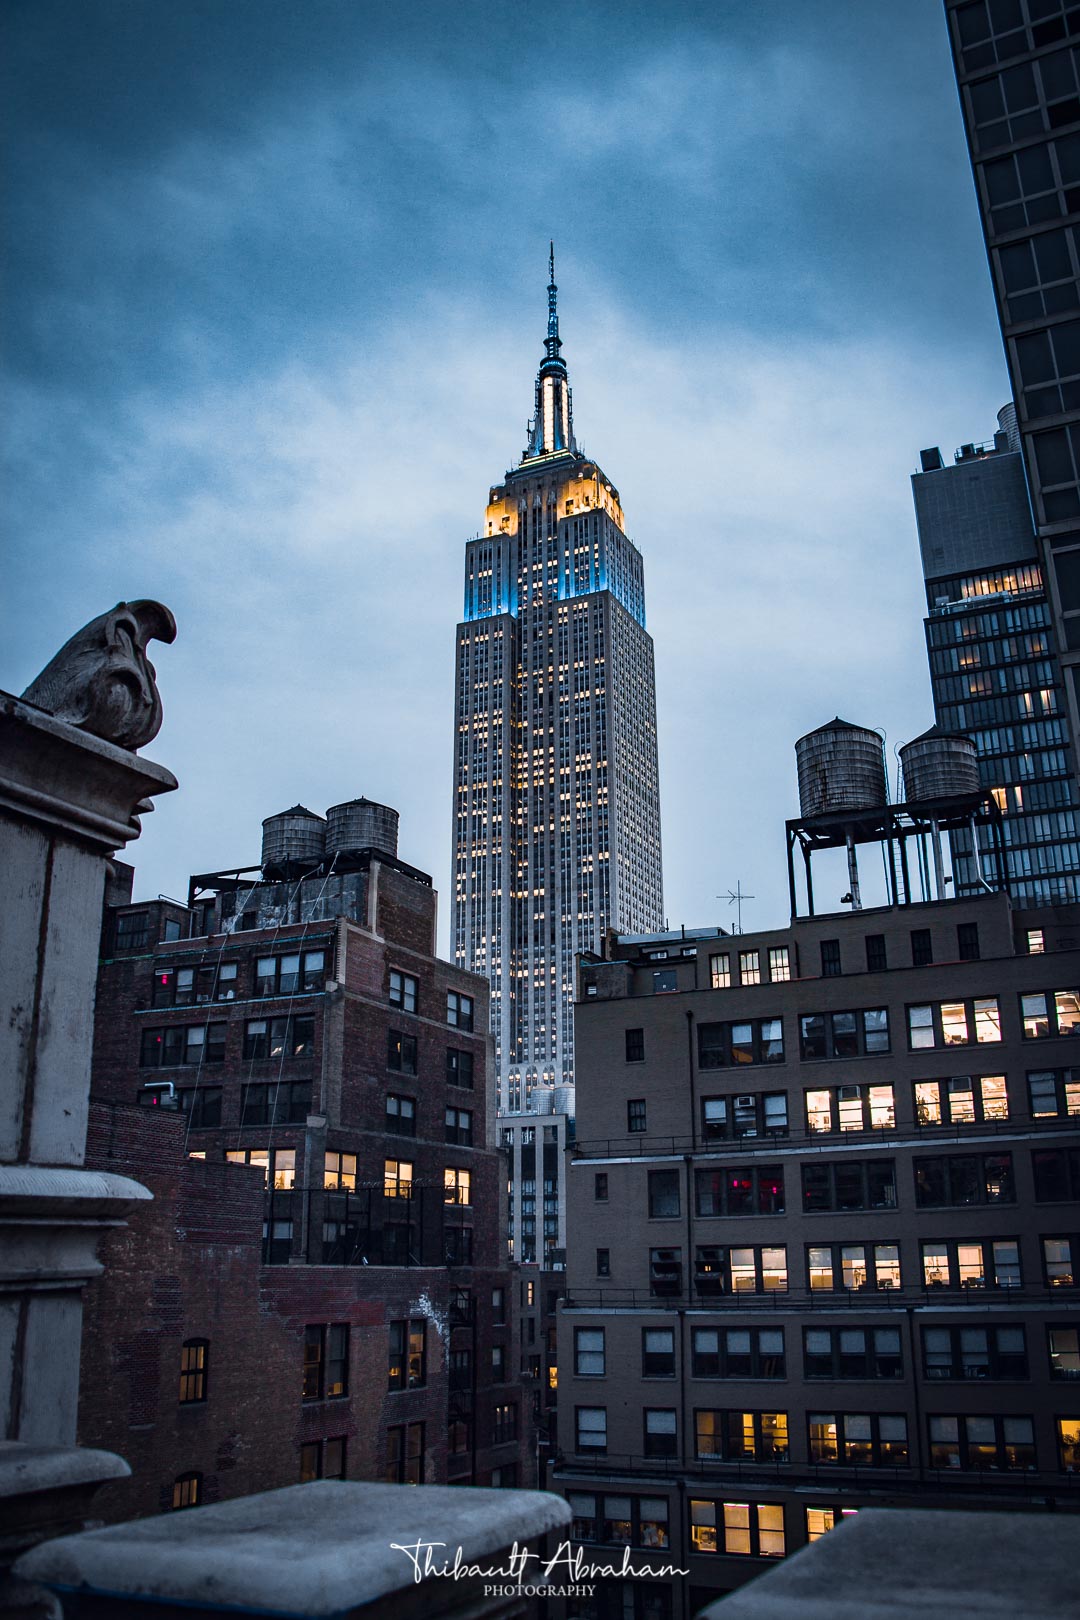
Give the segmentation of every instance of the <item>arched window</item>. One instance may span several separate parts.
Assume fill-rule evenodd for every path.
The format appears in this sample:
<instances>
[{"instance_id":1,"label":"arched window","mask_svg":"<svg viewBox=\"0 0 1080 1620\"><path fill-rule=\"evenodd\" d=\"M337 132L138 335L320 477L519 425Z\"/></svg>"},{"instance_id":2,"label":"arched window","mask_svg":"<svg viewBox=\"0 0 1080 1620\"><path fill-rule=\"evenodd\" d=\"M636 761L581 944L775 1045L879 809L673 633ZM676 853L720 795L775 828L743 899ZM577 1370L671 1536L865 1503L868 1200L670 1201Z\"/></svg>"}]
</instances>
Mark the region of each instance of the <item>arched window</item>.
<instances>
[{"instance_id":1,"label":"arched window","mask_svg":"<svg viewBox=\"0 0 1080 1620\"><path fill-rule=\"evenodd\" d=\"M178 1476L173 1483L171 1507L175 1510L197 1506L201 1503L203 1478L201 1473L193 1471Z\"/></svg>"},{"instance_id":2,"label":"arched window","mask_svg":"<svg viewBox=\"0 0 1080 1620\"><path fill-rule=\"evenodd\" d=\"M206 1401L207 1396L208 1341L201 1339L189 1339L182 1345L179 1390L179 1400L182 1405Z\"/></svg>"}]
</instances>

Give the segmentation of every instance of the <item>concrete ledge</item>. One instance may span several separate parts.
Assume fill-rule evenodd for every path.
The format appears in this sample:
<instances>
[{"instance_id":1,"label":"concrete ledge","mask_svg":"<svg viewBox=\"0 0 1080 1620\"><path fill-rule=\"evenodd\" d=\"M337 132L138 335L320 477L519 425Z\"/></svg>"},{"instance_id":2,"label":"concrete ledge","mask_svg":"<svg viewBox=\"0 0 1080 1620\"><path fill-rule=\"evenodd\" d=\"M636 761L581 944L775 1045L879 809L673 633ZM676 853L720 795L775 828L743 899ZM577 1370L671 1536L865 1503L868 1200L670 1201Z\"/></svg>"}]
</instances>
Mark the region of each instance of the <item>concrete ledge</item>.
<instances>
[{"instance_id":1,"label":"concrete ledge","mask_svg":"<svg viewBox=\"0 0 1080 1620\"><path fill-rule=\"evenodd\" d=\"M459 1546L463 1565L499 1565L498 1555L570 1523L569 1505L559 1497L537 1492L320 1481L65 1537L38 1546L16 1563L15 1574L53 1590L105 1597L117 1605L140 1598L143 1604L180 1605L202 1611L328 1620L393 1599L394 1612L406 1612L401 1600L415 1593L427 1614L456 1608L465 1595L465 1582L431 1576L422 1584L415 1579L413 1558L392 1546L407 1547L432 1543L435 1565L453 1564Z\"/></svg>"},{"instance_id":2,"label":"concrete ledge","mask_svg":"<svg viewBox=\"0 0 1080 1620\"><path fill-rule=\"evenodd\" d=\"M1080 1611L1080 1515L862 1509L857 1515L745 1587L703 1610L698 1620L897 1620L980 1620L997 1615L1012 1620L1061 1620Z\"/></svg>"},{"instance_id":3,"label":"concrete ledge","mask_svg":"<svg viewBox=\"0 0 1080 1620\"><path fill-rule=\"evenodd\" d=\"M89 1485L96 1486L107 1481L129 1476L131 1471L127 1463L113 1453L87 1448L40 1445L3 1441L0 1445L0 1499Z\"/></svg>"}]
</instances>

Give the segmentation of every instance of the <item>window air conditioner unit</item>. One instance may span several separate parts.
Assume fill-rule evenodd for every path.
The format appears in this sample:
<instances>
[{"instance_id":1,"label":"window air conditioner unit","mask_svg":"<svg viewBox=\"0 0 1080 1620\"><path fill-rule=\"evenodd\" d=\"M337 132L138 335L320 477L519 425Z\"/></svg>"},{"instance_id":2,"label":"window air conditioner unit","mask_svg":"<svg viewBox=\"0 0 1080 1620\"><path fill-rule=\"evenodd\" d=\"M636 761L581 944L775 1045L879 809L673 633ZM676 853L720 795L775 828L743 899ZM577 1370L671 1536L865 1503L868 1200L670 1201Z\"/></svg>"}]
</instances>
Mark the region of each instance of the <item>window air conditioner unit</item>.
<instances>
[{"instance_id":1,"label":"window air conditioner unit","mask_svg":"<svg viewBox=\"0 0 1080 1620\"><path fill-rule=\"evenodd\" d=\"M754 1095L748 1094L742 1095L736 1097L735 1102L737 1107L753 1107L755 1103Z\"/></svg>"}]
</instances>

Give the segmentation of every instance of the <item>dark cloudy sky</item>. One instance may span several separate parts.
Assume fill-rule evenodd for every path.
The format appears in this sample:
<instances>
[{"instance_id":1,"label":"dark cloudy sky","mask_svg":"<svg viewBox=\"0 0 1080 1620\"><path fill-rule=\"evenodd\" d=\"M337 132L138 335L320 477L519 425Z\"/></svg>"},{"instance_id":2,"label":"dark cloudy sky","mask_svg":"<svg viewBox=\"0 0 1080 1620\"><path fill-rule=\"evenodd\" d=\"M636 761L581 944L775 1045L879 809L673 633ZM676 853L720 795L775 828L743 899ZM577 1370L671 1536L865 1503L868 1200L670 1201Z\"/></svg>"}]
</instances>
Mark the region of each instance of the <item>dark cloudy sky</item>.
<instances>
[{"instance_id":1,"label":"dark cloudy sky","mask_svg":"<svg viewBox=\"0 0 1080 1620\"><path fill-rule=\"evenodd\" d=\"M167 721L148 752L181 778L135 847L139 894L184 893L188 872L258 860L261 818L300 799L314 809L363 793L401 809L401 853L448 888L454 631L461 600L464 540L478 529L489 484L520 456L544 329L547 240L556 238L562 326L579 438L621 490L630 531L644 553L650 628L656 642L667 907L672 924L730 920L723 894L738 880L755 895L743 923L779 927L787 915L783 820L797 808L793 739L836 713L887 730L890 750L931 721L909 477L921 446L989 438L1007 388L939 0L578 0L526 5L517 0L9 0L4 8L4 531L9 562L1 684L19 692L75 627L123 597L155 596L174 608L180 637L156 656Z\"/></svg>"}]
</instances>

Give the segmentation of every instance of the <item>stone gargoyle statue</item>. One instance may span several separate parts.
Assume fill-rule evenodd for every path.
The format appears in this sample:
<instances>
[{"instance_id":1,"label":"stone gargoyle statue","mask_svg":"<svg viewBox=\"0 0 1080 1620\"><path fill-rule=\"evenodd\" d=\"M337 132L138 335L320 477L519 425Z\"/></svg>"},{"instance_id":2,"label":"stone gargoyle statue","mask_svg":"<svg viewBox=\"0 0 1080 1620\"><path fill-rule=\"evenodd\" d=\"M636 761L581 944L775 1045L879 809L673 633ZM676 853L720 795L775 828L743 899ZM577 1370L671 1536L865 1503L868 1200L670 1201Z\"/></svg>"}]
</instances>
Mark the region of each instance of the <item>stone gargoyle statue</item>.
<instances>
[{"instance_id":1,"label":"stone gargoyle statue","mask_svg":"<svg viewBox=\"0 0 1080 1620\"><path fill-rule=\"evenodd\" d=\"M155 601L120 602L114 609L96 618L71 637L23 694L23 700L104 740L133 751L151 741L159 731L163 716L153 667L146 655L146 645L152 638L171 644L176 637L176 624L170 609Z\"/></svg>"}]
</instances>

